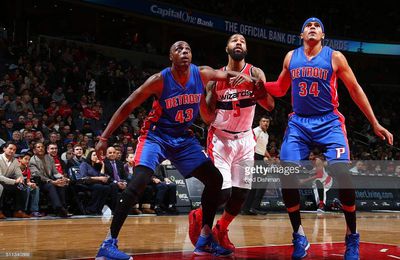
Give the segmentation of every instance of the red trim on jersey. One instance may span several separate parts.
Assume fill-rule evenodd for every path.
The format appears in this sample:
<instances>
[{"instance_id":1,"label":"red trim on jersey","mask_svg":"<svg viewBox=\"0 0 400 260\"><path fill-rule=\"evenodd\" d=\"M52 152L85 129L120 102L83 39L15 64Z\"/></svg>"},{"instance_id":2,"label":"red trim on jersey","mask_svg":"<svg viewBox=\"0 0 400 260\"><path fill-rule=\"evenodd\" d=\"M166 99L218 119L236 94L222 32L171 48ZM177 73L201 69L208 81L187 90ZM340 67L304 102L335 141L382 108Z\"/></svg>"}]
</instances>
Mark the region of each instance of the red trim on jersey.
<instances>
[{"instance_id":1,"label":"red trim on jersey","mask_svg":"<svg viewBox=\"0 0 400 260\"><path fill-rule=\"evenodd\" d=\"M140 157L141 159L143 149L145 145L145 142L147 138L147 133L148 131L141 130L143 133L139 136L138 141L138 143L136 149L134 161L136 166L140 164Z\"/></svg>"},{"instance_id":2,"label":"red trim on jersey","mask_svg":"<svg viewBox=\"0 0 400 260\"><path fill-rule=\"evenodd\" d=\"M143 133L145 133L145 131L150 129L151 122L152 123L157 122L161 116L163 111L162 107L159 103L158 100L154 100L151 111L146 118L143 123L143 125L140 131L141 135Z\"/></svg>"},{"instance_id":3,"label":"red trim on jersey","mask_svg":"<svg viewBox=\"0 0 400 260\"><path fill-rule=\"evenodd\" d=\"M214 145L212 141L213 139L214 133L216 128L212 126L210 126L207 139L207 152L212 162L214 163L213 149Z\"/></svg>"},{"instance_id":4,"label":"red trim on jersey","mask_svg":"<svg viewBox=\"0 0 400 260\"><path fill-rule=\"evenodd\" d=\"M331 98L332 98L331 100L333 107L333 109L337 109L339 105L338 101L337 84L337 77L335 72L333 72L331 78L330 82Z\"/></svg>"},{"instance_id":5,"label":"red trim on jersey","mask_svg":"<svg viewBox=\"0 0 400 260\"><path fill-rule=\"evenodd\" d=\"M339 117L340 124L341 122L341 127L346 143L348 151L348 158L346 159L350 160L350 150L348 142L346 126L345 125L345 119L343 115L336 109L335 108L333 112Z\"/></svg>"}]
</instances>

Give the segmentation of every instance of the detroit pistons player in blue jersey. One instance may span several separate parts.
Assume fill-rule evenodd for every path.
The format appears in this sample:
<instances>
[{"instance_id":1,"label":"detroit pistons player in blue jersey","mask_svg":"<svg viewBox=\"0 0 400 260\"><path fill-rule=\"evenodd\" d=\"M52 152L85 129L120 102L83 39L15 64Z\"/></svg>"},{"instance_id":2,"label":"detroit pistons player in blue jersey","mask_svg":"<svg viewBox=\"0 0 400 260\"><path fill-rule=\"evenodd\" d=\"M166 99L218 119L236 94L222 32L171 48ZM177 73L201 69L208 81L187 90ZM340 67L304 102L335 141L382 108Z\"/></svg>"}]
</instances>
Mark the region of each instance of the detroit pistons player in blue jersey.
<instances>
[{"instance_id":1,"label":"detroit pistons player in blue jersey","mask_svg":"<svg viewBox=\"0 0 400 260\"><path fill-rule=\"evenodd\" d=\"M392 144L393 140L392 134L380 125L377 120L366 96L354 75L343 54L321 44L325 36L323 23L317 18L311 17L304 22L300 35L303 40L303 46L289 52L284 59L283 68L276 82L268 82L264 84L268 92L272 95L278 97L285 95L290 86L292 86L292 102L293 112L290 116L281 149L280 157L282 162L288 163L296 163L307 158L314 145L321 146L326 149L324 155L329 165L329 169L339 187L339 196L342 203L347 226L347 230L345 239L346 243L345 259L359 259L359 235L356 230L355 193L348 171L348 165L350 154L343 117L338 110L337 78L341 79L348 90L351 97L370 122L376 135ZM306 256L309 245L301 225L300 208L300 199L298 189L293 189L297 183L294 176L289 175L282 178L282 194L294 232L293 237L294 251L292 257L298 259Z\"/></svg>"},{"instance_id":2,"label":"detroit pistons player in blue jersey","mask_svg":"<svg viewBox=\"0 0 400 260\"><path fill-rule=\"evenodd\" d=\"M210 254L218 256L229 256L232 252L222 247L215 242L211 234L211 229L217 208L217 203L215 199L218 195L222 186L222 175L212 163L197 140L188 129L198 115L201 98L205 85L211 80L227 80L232 76L239 75L235 72L215 70L207 66L199 67L191 64L192 55L190 45L183 41L178 41L171 46L169 57L173 65L150 77L145 83L135 90L114 114L96 146L96 151L100 157L107 145L107 139L120 124L127 118L131 111L151 96L155 96L152 110L146 119L139 138L135 158L135 169L134 178L128 185L117 205L108 235L98 251L96 259L130 259L131 257L118 249L117 244L117 238L120 230L131 208L137 201L152 176L157 165L165 159L169 159L177 168L183 176L188 177L193 176L202 181L205 186L201 199L204 211L201 235L196 246L194 253L199 255ZM249 76L240 77L241 84L243 80L252 84Z\"/></svg>"},{"instance_id":3,"label":"detroit pistons player in blue jersey","mask_svg":"<svg viewBox=\"0 0 400 260\"><path fill-rule=\"evenodd\" d=\"M257 102L266 109L270 111L274 108L274 99L266 93L264 87L260 88L268 98L263 98L263 95L259 96L254 91L249 91L248 84L244 83L233 87L227 82L218 82L212 81L206 86L207 92L206 100L207 106L201 106L201 113L203 118L210 127L208 135L208 153L216 166L220 171L223 177L222 191L218 200L218 205L224 205L224 212L213 229L214 238L225 248L235 251L235 247L228 237L228 226L239 213L252 185L252 175L245 171L246 167L254 166L255 141L252 126ZM220 70L234 70L266 82L264 71L246 62L245 58L247 54L247 45L245 37L240 34L234 34L229 37L225 50L228 55L228 64ZM189 212L189 236L193 244L196 244L201 227L202 207Z\"/></svg>"}]
</instances>

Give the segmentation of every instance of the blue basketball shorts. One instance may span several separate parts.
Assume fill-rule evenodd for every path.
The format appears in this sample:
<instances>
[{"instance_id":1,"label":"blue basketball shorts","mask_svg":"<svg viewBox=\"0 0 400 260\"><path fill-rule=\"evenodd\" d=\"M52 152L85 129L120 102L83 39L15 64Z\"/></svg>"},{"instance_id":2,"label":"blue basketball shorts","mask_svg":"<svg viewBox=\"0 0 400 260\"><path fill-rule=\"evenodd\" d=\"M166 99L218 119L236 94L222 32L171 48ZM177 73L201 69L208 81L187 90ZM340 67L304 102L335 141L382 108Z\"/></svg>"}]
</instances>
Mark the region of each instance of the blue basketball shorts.
<instances>
[{"instance_id":1,"label":"blue basketball shorts","mask_svg":"<svg viewBox=\"0 0 400 260\"><path fill-rule=\"evenodd\" d=\"M159 164L166 159L170 160L171 162L184 177L187 178L191 177L191 173L198 167L204 163L211 160L210 159L207 154L196 138L194 136L186 135L178 137L173 137L164 133L159 130L148 130L139 137L135 157L135 165L138 166L140 165L148 167L154 171Z\"/></svg>"},{"instance_id":2,"label":"blue basketball shorts","mask_svg":"<svg viewBox=\"0 0 400 260\"><path fill-rule=\"evenodd\" d=\"M350 159L350 152L348 143L344 117L338 111L334 111L327 114L316 116L304 117L294 114L290 115L287 128L285 134L281 148L280 159L285 162L292 162L296 163L302 160L307 160L309 156L311 149L316 146L324 148L324 154L328 163L341 162L348 162Z\"/></svg>"}]
</instances>

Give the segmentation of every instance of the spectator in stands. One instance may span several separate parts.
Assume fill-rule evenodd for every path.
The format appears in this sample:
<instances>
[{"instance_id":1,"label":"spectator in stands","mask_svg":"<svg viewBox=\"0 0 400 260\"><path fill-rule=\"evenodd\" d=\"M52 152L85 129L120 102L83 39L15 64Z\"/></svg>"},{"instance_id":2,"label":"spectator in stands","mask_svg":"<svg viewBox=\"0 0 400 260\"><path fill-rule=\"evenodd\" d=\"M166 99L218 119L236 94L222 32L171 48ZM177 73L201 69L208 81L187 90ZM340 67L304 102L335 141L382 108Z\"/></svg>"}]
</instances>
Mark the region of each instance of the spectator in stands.
<instances>
[{"instance_id":1,"label":"spectator in stands","mask_svg":"<svg viewBox=\"0 0 400 260\"><path fill-rule=\"evenodd\" d=\"M121 192L126 189L127 181L127 177L125 172L123 162L116 160L116 150L113 146L109 146L106 151L106 158L104 161L105 171L105 175L109 176L109 182L111 182L112 191L111 192L111 196L115 196L112 199L113 204L111 205L110 209L114 211L117 200L119 196L115 191Z\"/></svg>"},{"instance_id":2,"label":"spectator in stands","mask_svg":"<svg viewBox=\"0 0 400 260\"><path fill-rule=\"evenodd\" d=\"M12 135L14 131L14 124L12 119L10 118L6 120L5 126L2 130L1 128L1 134L0 138L4 140L5 141L12 140Z\"/></svg>"},{"instance_id":3,"label":"spectator in stands","mask_svg":"<svg viewBox=\"0 0 400 260\"><path fill-rule=\"evenodd\" d=\"M63 217L68 217L70 216L66 209L65 192L66 187L69 183L69 179L62 176L57 170L53 160L49 155L45 154L45 148L43 143L39 142L34 144L34 156L31 158L29 167L31 171L32 176L39 176L41 180L40 189L46 192L51 202L53 208L58 216Z\"/></svg>"},{"instance_id":4,"label":"spectator in stands","mask_svg":"<svg viewBox=\"0 0 400 260\"><path fill-rule=\"evenodd\" d=\"M30 211L31 218L32 217L42 217L42 215L39 211L40 190L38 185L33 179L31 175L31 172L29 168L29 163L32 156L31 152L26 152L18 155L18 159L20 168L24 177L25 184L30 188L28 189L27 190L27 197L25 207L25 212Z\"/></svg>"},{"instance_id":5,"label":"spectator in stands","mask_svg":"<svg viewBox=\"0 0 400 260\"><path fill-rule=\"evenodd\" d=\"M73 158L74 155L73 150L72 144L70 144L72 143L68 144L67 149L63 154L62 152L61 158L66 166L66 163L67 164L69 160ZM68 168L66 167L66 171L68 171Z\"/></svg>"},{"instance_id":6,"label":"spectator in stands","mask_svg":"<svg viewBox=\"0 0 400 260\"><path fill-rule=\"evenodd\" d=\"M127 174L127 178L128 182L133 178L134 166L135 168L134 159L134 153L127 153L125 159L126 157L126 162L124 165L125 173ZM130 214L137 215L144 213L139 209L139 203L138 203L134 205Z\"/></svg>"},{"instance_id":7,"label":"spectator in stands","mask_svg":"<svg viewBox=\"0 0 400 260\"><path fill-rule=\"evenodd\" d=\"M80 144L76 144L73 148L73 152L74 156L69 160L68 159L67 167L68 171L71 167L78 167L78 169L80 165L85 159L83 155L84 153L83 148Z\"/></svg>"},{"instance_id":8,"label":"spectator in stands","mask_svg":"<svg viewBox=\"0 0 400 260\"><path fill-rule=\"evenodd\" d=\"M34 113L37 114L41 115L41 113L42 115L45 111L43 104L40 101L38 97L34 97L32 100L33 104L32 103Z\"/></svg>"},{"instance_id":9,"label":"spectator in stands","mask_svg":"<svg viewBox=\"0 0 400 260\"><path fill-rule=\"evenodd\" d=\"M108 197L114 197L117 195L110 196L111 187L108 183L109 179L109 176L104 175L104 162L100 161L97 157L95 151L90 151L86 160L80 164L80 177L86 180L85 184L86 188L91 191L91 200L88 205L86 209L87 214L101 214L103 207L106 203ZM114 192L118 192L115 189Z\"/></svg>"},{"instance_id":10,"label":"spectator in stands","mask_svg":"<svg viewBox=\"0 0 400 260\"><path fill-rule=\"evenodd\" d=\"M58 153L58 147L56 143L51 143L47 145L47 153L53 160L58 173L65 177L66 177L66 173L65 175L67 169L66 164L59 158Z\"/></svg>"},{"instance_id":11,"label":"spectator in stands","mask_svg":"<svg viewBox=\"0 0 400 260\"><path fill-rule=\"evenodd\" d=\"M3 197L3 191L9 192L13 194L15 198L15 211L13 216L17 218L27 218L31 217L24 212L25 204L25 192L24 179L21 170L19 166L19 162L14 158L17 148L16 144L11 141L7 141L3 146L3 152L0 156L0 219L6 218L2 211Z\"/></svg>"},{"instance_id":12,"label":"spectator in stands","mask_svg":"<svg viewBox=\"0 0 400 260\"><path fill-rule=\"evenodd\" d=\"M177 188L176 184L169 179L166 175L163 166L159 165L156 171L156 174L153 175L151 181L152 181L152 185L155 189L155 211L157 215L172 214L177 214L176 204L177 200L176 199L176 188Z\"/></svg>"},{"instance_id":13,"label":"spectator in stands","mask_svg":"<svg viewBox=\"0 0 400 260\"><path fill-rule=\"evenodd\" d=\"M60 103L64 98L65 100L65 96L63 90L63 89L60 85L59 88L58 86L54 92L53 92L52 96L52 100L53 100L58 103Z\"/></svg>"},{"instance_id":14,"label":"spectator in stands","mask_svg":"<svg viewBox=\"0 0 400 260\"><path fill-rule=\"evenodd\" d=\"M15 144L17 147L16 153L20 153L23 148L24 150L24 143L23 145L22 135L20 131L16 130L15 130L12 135L12 140Z\"/></svg>"},{"instance_id":15,"label":"spectator in stands","mask_svg":"<svg viewBox=\"0 0 400 260\"><path fill-rule=\"evenodd\" d=\"M22 143L22 150L27 150L31 149L30 145L33 140L34 142L34 133L32 131L26 130L23 133L23 139L21 143Z\"/></svg>"}]
</instances>

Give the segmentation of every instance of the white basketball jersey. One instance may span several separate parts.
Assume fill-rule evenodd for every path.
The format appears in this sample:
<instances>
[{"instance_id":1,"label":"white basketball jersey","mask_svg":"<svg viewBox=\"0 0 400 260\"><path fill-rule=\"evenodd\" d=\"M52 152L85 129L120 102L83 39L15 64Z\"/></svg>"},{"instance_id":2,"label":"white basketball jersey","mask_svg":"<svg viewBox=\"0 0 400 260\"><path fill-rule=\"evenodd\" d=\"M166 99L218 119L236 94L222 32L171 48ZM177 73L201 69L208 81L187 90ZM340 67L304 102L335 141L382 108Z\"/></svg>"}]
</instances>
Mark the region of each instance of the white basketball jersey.
<instances>
[{"instance_id":1,"label":"white basketball jersey","mask_svg":"<svg viewBox=\"0 0 400 260\"><path fill-rule=\"evenodd\" d=\"M211 125L218 129L234 132L241 132L251 130L255 111L256 101L251 98L252 91L240 86L232 88L228 82L218 81L216 83L215 90L217 95L216 116L215 120ZM242 70L240 72L251 76L251 71L252 65L246 63ZM220 70L226 70L225 66Z\"/></svg>"}]
</instances>

